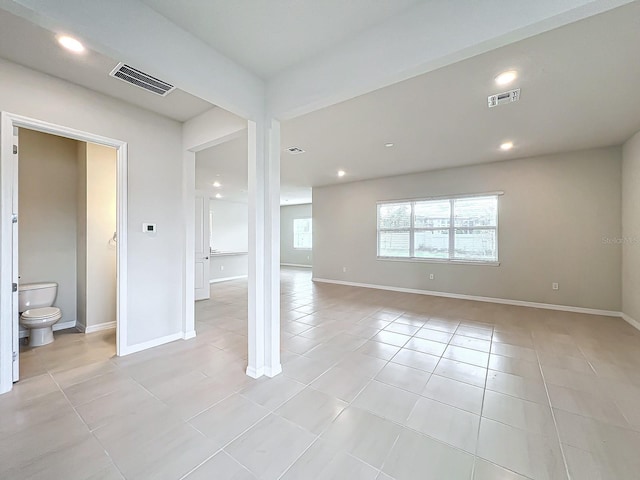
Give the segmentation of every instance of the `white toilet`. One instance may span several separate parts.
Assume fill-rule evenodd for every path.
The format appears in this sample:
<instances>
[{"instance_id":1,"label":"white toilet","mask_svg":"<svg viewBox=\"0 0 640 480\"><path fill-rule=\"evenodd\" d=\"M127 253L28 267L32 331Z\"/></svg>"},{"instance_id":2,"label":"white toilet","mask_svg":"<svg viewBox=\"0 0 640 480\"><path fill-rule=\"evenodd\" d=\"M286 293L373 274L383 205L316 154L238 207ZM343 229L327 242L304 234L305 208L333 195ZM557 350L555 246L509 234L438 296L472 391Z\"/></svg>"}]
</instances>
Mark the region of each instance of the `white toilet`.
<instances>
[{"instance_id":1,"label":"white toilet","mask_svg":"<svg viewBox=\"0 0 640 480\"><path fill-rule=\"evenodd\" d=\"M47 283L38 283L20 284L18 290L20 321L20 325L29 330L29 346L34 347L48 344L54 341L52 326L61 319L62 314L60 309L52 306L56 297L58 284L53 282Z\"/></svg>"}]
</instances>

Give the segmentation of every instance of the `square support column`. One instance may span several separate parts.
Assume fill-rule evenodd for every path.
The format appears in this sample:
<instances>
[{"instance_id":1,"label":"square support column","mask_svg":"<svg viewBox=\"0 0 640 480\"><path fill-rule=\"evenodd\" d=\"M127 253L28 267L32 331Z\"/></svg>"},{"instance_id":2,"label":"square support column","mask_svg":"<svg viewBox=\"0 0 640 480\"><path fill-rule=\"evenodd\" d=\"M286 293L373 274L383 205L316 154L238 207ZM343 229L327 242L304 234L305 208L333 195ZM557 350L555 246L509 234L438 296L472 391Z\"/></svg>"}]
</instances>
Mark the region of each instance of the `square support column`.
<instances>
[{"instance_id":1,"label":"square support column","mask_svg":"<svg viewBox=\"0 0 640 480\"><path fill-rule=\"evenodd\" d=\"M247 375L256 378L265 375L272 377L281 373L280 354L280 171L280 126L277 120L248 122L248 182L249 216L248 327L248 358Z\"/></svg>"}]
</instances>

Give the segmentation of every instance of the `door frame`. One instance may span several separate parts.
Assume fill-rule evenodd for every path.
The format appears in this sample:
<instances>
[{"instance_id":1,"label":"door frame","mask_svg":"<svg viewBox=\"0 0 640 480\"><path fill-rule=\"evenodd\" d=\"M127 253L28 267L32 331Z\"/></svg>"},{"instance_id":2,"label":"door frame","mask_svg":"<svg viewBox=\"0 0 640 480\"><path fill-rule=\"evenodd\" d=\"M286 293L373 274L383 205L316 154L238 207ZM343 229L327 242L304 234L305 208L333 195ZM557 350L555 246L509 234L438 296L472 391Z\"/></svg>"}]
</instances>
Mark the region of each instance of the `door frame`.
<instances>
[{"instance_id":1,"label":"door frame","mask_svg":"<svg viewBox=\"0 0 640 480\"><path fill-rule=\"evenodd\" d=\"M195 190L194 195L194 217L195 215L194 229L197 233L197 224L199 220L195 214L195 204L200 196L203 202L202 209L203 221L201 227L201 232L203 239L203 254L205 257L202 263L206 262L204 279L205 283L203 289L206 288L207 292L206 296L201 298L195 298L195 301L207 300L210 299L210 259L211 255L210 250L210 220L209 220L211 208L211 196L207 192L200 190ZM196 260L197 260L194 254L194 265ZM194 239L196 239L196 236L194 232ZM193 252L196 254L199 252L195 251Z\"/></svg>"},{"instance_id":2,"label":"door frame","mask_svg":"<svg viewBox=\"0 0 640 480\"><path fill-rule=\"evenodd\" d=\"M12 197L14 177L13 147L14 135L14 128L24 128L76 140L112 147L117 150L116 219L117 242L116 253L117 290L116 323L116 355L120 356L126 350L128 325L127 312L127 246L128 232L127 225L128 209L127 204L128 182L128 146L127 142L98 135L3 111L0 115L0 303L0 394L10 391L13 384L13 322L12 303L18 299L12 292L12 283L17 282L12 271L13 257L13 228L12 224L13 204Z\"/></svg>"}]
</instances>

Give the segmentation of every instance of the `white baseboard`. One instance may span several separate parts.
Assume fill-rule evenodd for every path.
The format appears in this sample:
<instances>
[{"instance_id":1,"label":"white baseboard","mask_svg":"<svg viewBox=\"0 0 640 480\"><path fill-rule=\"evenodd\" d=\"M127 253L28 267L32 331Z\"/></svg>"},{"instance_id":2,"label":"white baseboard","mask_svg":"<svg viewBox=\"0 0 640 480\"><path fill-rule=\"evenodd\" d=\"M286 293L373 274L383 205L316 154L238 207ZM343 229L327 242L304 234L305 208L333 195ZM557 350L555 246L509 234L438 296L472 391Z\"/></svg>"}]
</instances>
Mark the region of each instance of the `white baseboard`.
<instances>
[{"instance_id":1,"label":"white baseboard","mask_svg":"<svg viewBox=\"0 0 640 480\"><path fill-rule=\"evenodd\" d=\"M621 312L620 316L628 323L635 328L639 330L640 330L640 322L634 319L626 314L622 312Z\"/></svg>"},{"instance_id":2,"label":"white baseboard","mask_svg":"<svg viewBox=\"0 0 640 480\"><path fill-rule=\"evenodd\" d=\"M74 321L65 321L67 322L62 322L54 324L52 328L53 331L57 331L72 328L76 328L76 322ZM21 327L19 334L19 338L24 338L28 337L28 330Z\"/></svg>"},{"instance_id":3,"label":"white baseboard","mask_svg":"<svg viewBox=\"0 0 640 480\"><path fill-rule=\"evenodd\" d=\"M107 322L99 324L89 326L84 328L84 333L88 334L105 330L115 329L117 325L117 321L113 321L111 322Z\"/></svg>"},{"instance_id":4,"label":"white baseboard","mask_svg":"<svg viewBox=\"0 0 640 480\"><path fill-rule=\"evenodd\" d=\"M151 348L165 344L177 340L183 339L183 332L178 333L162 337L145 342L129 346L122 347L120 352L120 356L124 356L145 350Z\"/></svg>"},{"instance_id":5,"label":"white baseboard","mask_svg":"<svg viewBox=\"0 0 640 480\"><path fill-rule=\"evenodd\" d=\"M553 310L604 316L621 317L621 312L580 307L533 302L489 297L477 296L425 290L386 286L382 285L360 283L318 278L313 278L313 282L318 282L358 287L376 289L399 292L459 299L485 302Z\"/></svg>"},{"instance_id":6,"label":"white baseboard","mask_svg":"<svg viewBox=\"0 0 640 480\"><path fill-rule=\"evenodd\" d=\"M186 340L197 337L196 336L196 332L197 331L194 330L184 333L182 338L185 340Z\"/></svg>"},{"instance_id":7,"label":"white baseboard","mask_svg":"<svg viewBox=\"0 0 640 480\"><path fill-rule=\"evenodd\" d=\"M222 278L216 279L210 279L209 282L211 284L223 282L233 280L246 278L249 276L247 275L241 275L239 276L235 276Z\"/></svg>"},{"instance_id":8,"label":"white baseboard","mask_svg":"<svg viewBox=\"0 0 640 480\"><path fill-rule=\"evenodd\" d=\"M305 268L312 268L312 265L300 264L284 263L279 264L282 266Z\"/></svg>"}]
</instances>

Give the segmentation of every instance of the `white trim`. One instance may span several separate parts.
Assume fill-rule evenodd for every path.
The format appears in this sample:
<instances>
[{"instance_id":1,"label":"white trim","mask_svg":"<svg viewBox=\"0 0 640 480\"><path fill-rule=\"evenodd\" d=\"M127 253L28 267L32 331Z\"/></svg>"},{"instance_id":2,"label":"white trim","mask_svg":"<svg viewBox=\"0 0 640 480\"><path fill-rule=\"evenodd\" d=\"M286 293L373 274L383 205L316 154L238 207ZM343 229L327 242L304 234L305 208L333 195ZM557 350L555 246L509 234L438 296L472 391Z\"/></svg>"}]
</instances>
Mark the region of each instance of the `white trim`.
<instances>
[{"instance_id":1,"label":"white trim","mask_svg":"<svg viewBox=\"0 0 640 480\"><path fill-rule=\"evenodd\" d=\"M168 343L178 340L183 339L183 332L173 334L158 338L145 342L126 347L120 355L127 355L131 354L145 350Z\"/></svg>"},{"instance_id":2,"label":"white trim","mask_svg":"<svg viewBox=\"0 0 640 480\"><path fill-rule=\"evenodd\" d=\"M184 333L182 338L185 340L191 339L196 337L196 332L195 330L191 330L191 331Z\"/></svg>"},{"instance_id":3,"label":"white trim","mask_svg":"<svg viewBox=\"0 0 640 480\"><path fill-rule=\"evenodd\" d=\"M272 378L282 373L282 368L281 364L277 364L277 365L273 367L265 366L264 371L264 375L268 377Z\"/></svg>"},{"instance_id":4,"label":"white trim","mask_svg":"<svg viewBox=\"0 0 640 480\"><path fill-rule=\"evenodd\" d=\"M311 268L312 268L312 265L299 264L287 263L282 263L279 265L283 266L292 267Z\"/></svg>"},{"instance_id":5,"label":"white trim","mask_svg":"<svg viewBox=\"0 0 640 480\"><path fill-rule=\"evenodd\" d=\"M263 376L265 374L264 369L264 367L257 369L254 368L250 366L247 366L246 373L246 375L252 378L256 379Z\"/></svg>"},{"instance_id":6,"label":"white trim","mask_svg":"<svg viewBox=\"0 0 640 480\"><path fill-rule=\"evenodd\" d=\"M237 276L227 277L216 279L211 279L209 280L209 284L219 283L222 282L239 279L247 278L249 276L247 275L241 275Z\"/></svg>"},{"instance_id":7,"label":"white trim","mask_svg":"<svg viewBox=\"0 0 640 480\"><path fill-rule=\"evenodd\" d=\"M65 321L67 322L62 322L54 324L52 327L52 331L57 331L72 328L78 328L78 327L75 321ZM28 337L28 329L21 329L19 334L19 338L24 338Z\"/></svg>"},{"instance_id":8,"label":"white trim","mask_svg":"<svg viewBox=\"0 0 640 480\"><path fill-rule=\"evenodd\" d=\"M626 314L622 312L621 311L620 315L622 319L638 330L640 330L640 322L639 322Z\"/></svg>"},{"instance_id":9,"label":"white trim","mask_svg":"<svg viewBox=\"0 0 640 480\"><path fill-rule=\"evenodd\" d=\"M110 322L106 322L99 324L89 326L84 328L84 333L87 334L106 330L115 329L117 325L117 321L112 321Z\"/></svg>"},{"instance_id":10,"label":"white trim","mask_svg":"<svg viewBox=\"0 0 640 480\"><path fill-rule=\"evenodd\" d=\"M123 351L128 350L127 343L127 292L128 282L127 247L128 229L127 222L128 212L127 208L128 176L128 146L126 142L3 111L0 115L0 168L2 169L1 182L2 209L0 213L0 236L1 242L0 264L1 268L0 285L0 394L11 390L13 382L12 359L13 342L11 333L15 319L12 313L12 270L9 266L13 260L12 243L10 238L12 206L10 200L12 176L7 176L13 154L13 131L16 126L86 142L107 146L117 150L117 201L117 224L116 229L118 237L117 248L117 313L116 355L124 355Z\"/></svg>"},{"instance_id":11,"label":"white trim","mask_svg":"<svg viewBox=\"0 0 640 480\"><path fill-rule=\"evenodd\" d=\"M428 295L442 297L478 301L483 302L503 304L527 307L580 313L605 316L620 317L622 312L580 307L550 304L498 298L494 297L488 297L433 291L378 285L326 279L320 278L313 278L312 281L317 282L383 290L424 295Z\"/></svg>"},{"instance_id":12,"label":"white trim","mask_svg":"<svg viewBox=\"0 0 640 480\"><path fill-rule=\"evenodd\" d=\"M491 191L493 192L478 193L460 194L444 195L424 197L406 198L402 199L388 200L380 200L376 202L377 205L386 204L402 203L411 202L416 202L434 200L457 199L479 197L500 196L504 195L505 191Z\"/></svg>"},{"instance_id":13,"label":"white trim","mask_svg":"<svg viewBox=\"0 0 640 480\"><path fill-rule=\"evenodd\" d=\"M486 266L500 266L500 262L495 262L491 261L487 262L479 261L454 260L411 257L383 257L379 256L375 258L378 261L397 262L414 263L436 263L440 264L463 265Z\"/></svg>"}]
</instances>

